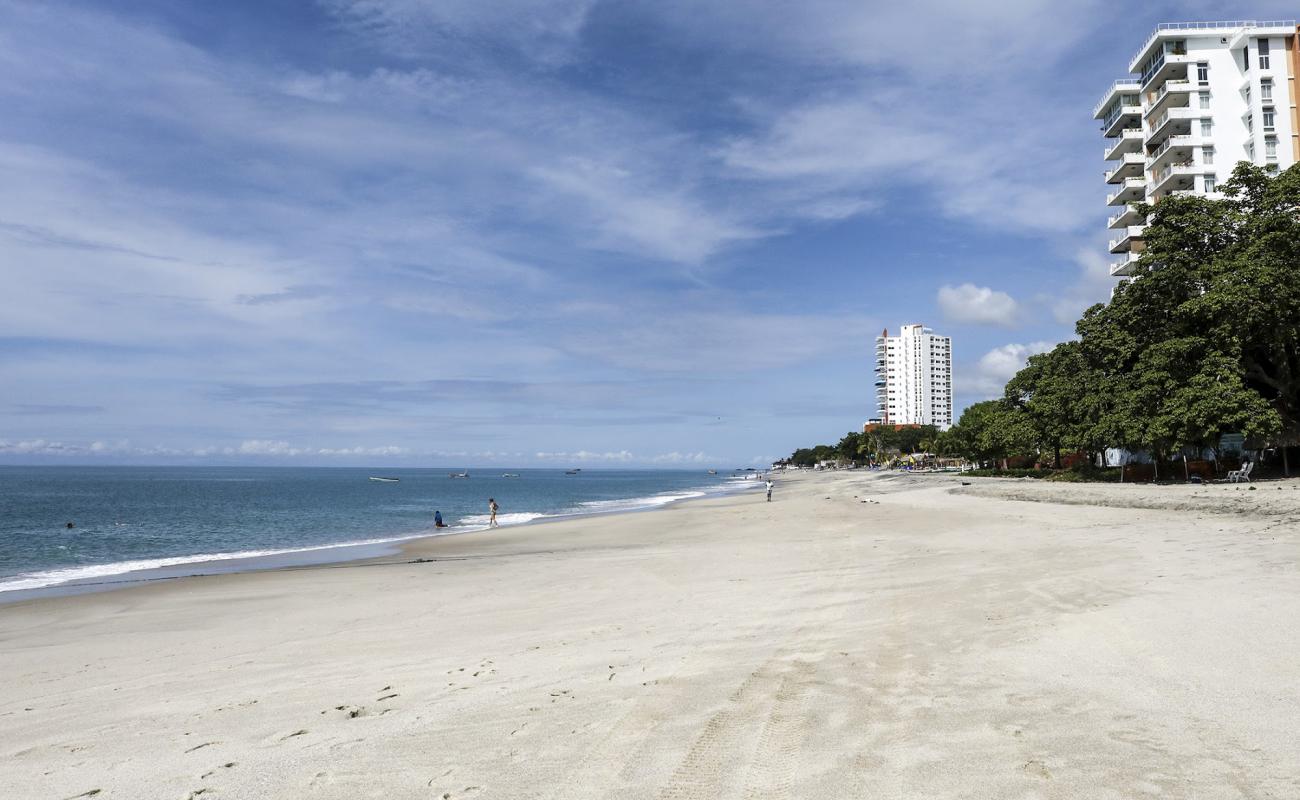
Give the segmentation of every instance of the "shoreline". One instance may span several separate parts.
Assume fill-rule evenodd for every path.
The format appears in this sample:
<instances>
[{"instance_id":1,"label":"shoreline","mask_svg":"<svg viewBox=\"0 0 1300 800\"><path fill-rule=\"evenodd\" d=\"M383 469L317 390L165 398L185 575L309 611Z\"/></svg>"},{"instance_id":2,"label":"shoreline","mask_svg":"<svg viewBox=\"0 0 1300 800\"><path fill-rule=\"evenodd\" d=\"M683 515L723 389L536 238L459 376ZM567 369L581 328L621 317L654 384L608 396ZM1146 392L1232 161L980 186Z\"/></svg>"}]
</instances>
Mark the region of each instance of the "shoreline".
<instances>
[{"instance_id":1,"label":"shoreline","mask_svg":"<svg viewBox=\"0 0 1300 800\"><path fill-rule=\"evenodd\" d=\"M443 532L423 531L413 534L261 552L257 551L201 554L106 563L65 569L93 570L151 561L171 561L175 563L125 569L18 589L0 589L0 609L13 603L116 591L154 583L257 572L272 572L365 562L405 552L407 546L427 540L469 535L494 530L484 525L454 525ZM538 513L528 519L501 524L495 531L593 517L649 512L668 508L677 504L756 491L760 484L750 486L748 481L736 481L709 492L705 487L689 490L699 494L685 496L669 493L598 502L644 504L606 509L592 509L550 514ZM21 580L24 576L0 576L0 582ZM650 502L662 497L671 498L661 502Z\"/></svg>"}]
</instances>

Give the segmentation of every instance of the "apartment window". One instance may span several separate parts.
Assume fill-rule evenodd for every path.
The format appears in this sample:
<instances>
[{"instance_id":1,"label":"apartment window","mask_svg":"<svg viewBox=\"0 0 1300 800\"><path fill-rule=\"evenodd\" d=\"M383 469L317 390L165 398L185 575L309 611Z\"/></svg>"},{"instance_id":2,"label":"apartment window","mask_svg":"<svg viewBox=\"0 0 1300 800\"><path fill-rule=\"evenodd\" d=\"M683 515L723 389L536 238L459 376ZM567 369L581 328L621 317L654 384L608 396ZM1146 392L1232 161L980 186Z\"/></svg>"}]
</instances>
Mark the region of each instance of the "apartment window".
<instances>
[{"instance_id":1,"label":"apartment window","mask_svg":"<svg viewBox=\"0 0 1300 800\"><path fill-rule=\"evenodd\" d=\"M1265 137L1265 156L1268 161L1277 161L1277 153L1278 141L1276 137Z\"/></svg>"},{"instance_id":2,"label":"apartment window","mask_svg":"<svg viewBox=\"0 0 1300 800\"><path fill-rule=\"evenodd\" d=\"M1212 135L1213 129L1212 119L1202 119L1200 122L1200 133L1202 137L1208 137Z\"/></svg>"},{"instance_id":3,"label":"apartment window","mask_svg":"<svg viewBox=\"0 0 1300 800\"><path fill-rule=\"evenodd\" d=\"M1253 141L1247 143L1246 147L1246 151L1248 156L1248 160L1253 161L1255 160L1256 150L1255 145Z\"/></svg>"},{"instance_id":4,"label":"apartment window","mask_svg":"<svg viewBox=\"0 0 1300 800\"><path fill-rule=\"evenodd\" d=\"M1212 193L1216 191L1216 177L1207 174L1204 178L1204 191L1207 193Z\"/></svg>"},{"instance_id":5,"label":"apartment window","mask_svg":"<svg viewBox=\"0 0 1300 800\"><path fill-rule=\"evenodd\" d=\"M1274 129L1275 125L1275 110L1273 106L1263 107L1262 117L1263 125L1265 131L1270 131Z\"/></svg>"},{"instance_id":6,"label":"apartment window","mask_svg":"<svg viewBox=\"0 0 1300 800\"><path fill-rule=\"evenodd\" d=\"M1211 100L1210 93L1204 91L1199 93L1199 107L1202 109L1209 109Z\"/></svg>"},{"instance_id":7,"label":"apartment window","mask_svg":"<svg viewBox=\"0 0 1300 800\"><path fill-rule=\"evenodd\" d=\"M1197 81L1202 85L1208 84L1208 73L1209 65L1205 62L1201 62L1197 64Z\"/></svg>"},{"instance_id":8,"label":"apartment window","mask_svg":"<svg viewBox=\"0 0 1300 800\"><path fill-rule=\"evenodd\" d=\"M1202 163L1206 165L1213 165L1214 161L1214 156L1215 152L1213 147L1204 147L1202 150Z\"/></svg>"},{"instance_id":9,"label":"apartment window","mask_svg":"<svg viewBox=\"0 0 1300 800\"><path fill-rule=\"evenodd\" d=\"M1262 101L1272 101L1273 97L1273 83L1271 79L1262 79L1260 85Z\"/></svg>"},{"instance_id":10,"label":"apartment window","mask_svg":"<svg viewBox=\"0 0 1300 800\"><path fill-rule=\"evenodd\" d=\"M1250 68L1249 55L1249 47L1244 47L1242 51L1242 57L1243 71L1248 72Z\"/></svg>"},{"instance_id":11,"label":"apartment window","mask_svg":"<svg viewBox=\"0 0 1300 800\"><path fill-rule=\"evenodd\" d=\"M1248 113L1245 119L1245 123L1248 131L1253 131L1253 113Z\"/></svg>"},{"instance_id":12,"label":"apartment window","mask_svg":"<svg viewBox=\"0 0 1300 800\"><path fill-rule=\"evenodd\" d=\"M1247 106L1249 107L1251 103L1251 95L1252 93L1251 88L1248 84L1244 90L1243 95Z\"/></svg>"},{"instance_id":13,"label":"apartment window","mask_svg":"<svg viewBox=\"0 0 1300 800\"><path fill-rule=\"evenodd\" d=\"M1270 60L1269 56L1270 52L1269 40L1261 38L1258 42L1258 49L1259 65L1260 69L1266 70L1270 68Z\"/></svg>"}]
</instances>

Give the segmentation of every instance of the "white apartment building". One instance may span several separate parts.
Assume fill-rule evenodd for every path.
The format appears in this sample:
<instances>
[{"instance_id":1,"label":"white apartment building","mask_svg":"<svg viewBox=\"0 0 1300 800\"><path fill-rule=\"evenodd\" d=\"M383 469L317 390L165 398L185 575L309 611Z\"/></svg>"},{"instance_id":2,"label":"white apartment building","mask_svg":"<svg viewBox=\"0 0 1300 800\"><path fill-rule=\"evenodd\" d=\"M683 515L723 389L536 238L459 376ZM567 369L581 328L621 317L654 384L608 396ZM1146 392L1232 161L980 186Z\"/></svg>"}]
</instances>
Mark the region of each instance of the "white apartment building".
<instances>
[{"instance_id":1,"label":"white apartment building","mask_svg":"<svg viewBox=\"0 0 1300 800\"><path fill-rule=\"evenodd\" d=\"M903 325L899 336L890 337L886 328L876 340L876 371L877 414L879 423L889 425L924 424L947 430L952 424L952 398L951 337L934 335L934 331L919 324Z\"/></svg>"},{"instance_id":2,"label":"white apartment building","mask_svg":"<svg viewBox=\"0 0 1300 800\"><path fill-rule=\"evenodd\" d=\"M1300 160L1300 117L1297 110L1297 76L1300 71L1300 30L1294 21L1245 21L1169 23L1159 25L1127 65L1136 76L1115 81L1093 111L1108 142L1104 154L1109 195L1112 262L1110 271L1113 276L1129 276L1143 249L1144 220L1134 208L1137 202L1155 203L1172 194L1191 193L1213 196L1240 161L1284 169Z\"/></svg>"}]
</instances>

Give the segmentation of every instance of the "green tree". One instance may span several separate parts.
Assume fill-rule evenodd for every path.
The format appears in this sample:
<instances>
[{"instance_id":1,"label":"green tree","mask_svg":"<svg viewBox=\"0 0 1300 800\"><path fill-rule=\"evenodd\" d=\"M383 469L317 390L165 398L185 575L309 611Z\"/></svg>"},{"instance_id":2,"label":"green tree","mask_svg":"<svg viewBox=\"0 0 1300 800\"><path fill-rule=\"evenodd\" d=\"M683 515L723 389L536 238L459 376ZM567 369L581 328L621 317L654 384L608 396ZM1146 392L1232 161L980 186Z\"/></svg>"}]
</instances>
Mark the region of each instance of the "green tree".
<instances>
[{"instance_id":1,"label":"green tree","mask_svg":"<svg viewBox=\"0 0 1300 800\"><path fill-rule=\"evenodd\" d=\"M991 400L973 404L964 410L958 421L947 433L948 440L954 452L975 462L1004 462L1012 456L1033 452L1033 430L1024 411L1002 400Z\"/></svg>"}]
</instances>

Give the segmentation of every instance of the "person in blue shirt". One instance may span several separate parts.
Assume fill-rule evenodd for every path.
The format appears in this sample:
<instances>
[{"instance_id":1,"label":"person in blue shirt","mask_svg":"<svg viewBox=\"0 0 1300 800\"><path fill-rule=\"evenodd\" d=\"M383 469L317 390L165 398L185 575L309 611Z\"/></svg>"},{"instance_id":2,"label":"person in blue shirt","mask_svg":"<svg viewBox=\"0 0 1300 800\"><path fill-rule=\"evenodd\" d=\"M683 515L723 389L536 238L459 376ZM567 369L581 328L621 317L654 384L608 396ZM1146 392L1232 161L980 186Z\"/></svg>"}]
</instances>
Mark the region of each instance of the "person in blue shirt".
<instances>
[{"instance_id":1,"label":"person in blue shirt","mask_svg":"<svg viewBox=\"0 0 1300 800\"><path fill-rule=\"evenodd\" d=\"M434 518L435 528L442 528L447 527L444 523L440 510L436 510Z\"/></svg>"}]
</instances>

